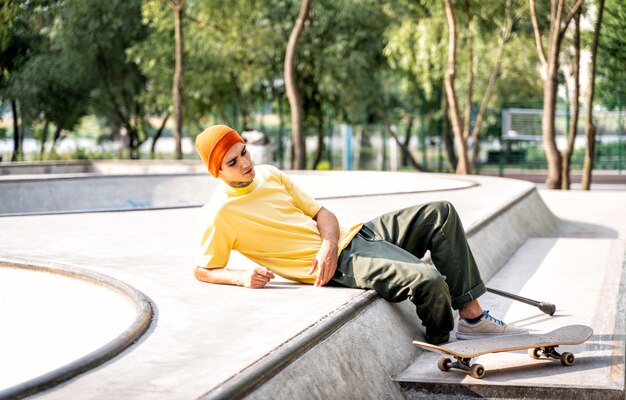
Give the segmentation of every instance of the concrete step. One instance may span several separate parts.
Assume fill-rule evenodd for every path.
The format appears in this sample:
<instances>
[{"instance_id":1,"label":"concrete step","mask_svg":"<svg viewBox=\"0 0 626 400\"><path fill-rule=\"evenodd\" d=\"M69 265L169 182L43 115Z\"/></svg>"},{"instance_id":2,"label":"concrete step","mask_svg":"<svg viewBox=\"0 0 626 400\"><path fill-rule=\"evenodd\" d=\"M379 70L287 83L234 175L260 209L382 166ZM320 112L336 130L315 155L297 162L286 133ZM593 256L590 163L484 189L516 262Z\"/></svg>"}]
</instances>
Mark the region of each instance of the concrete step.
<instances>
[{"instance_id":1,"label":"concrete step","mask_svg":"<svg viewBox=\"0 0 626 400\"><path fill-rule=\"evenodd\" d=\"M532 333L546 332L568 324L585 324L594 328L594 335L587 343L576 346L562 346L560 350L573 352L576 356L576 364L569 368L550 360L532 360L525 351L483 355L472 361L480 363L487 369L487 375L479 381L460 371L441 372L436 365L440 354L423 351L408 368L396 377L407 398L441 397L446 399L450 396L501 398L560 398L611 399L624 398L624 334L625 322L624 242L619 239L534 238L526 241L503 268L488 282L488 286L530 298L555 304L558 309L553 316L546 315L536 308L488 293L480 299L481 305L491 311L492 315L503 318L506 322L529 328Z\"/></svg>"}]
</instances>

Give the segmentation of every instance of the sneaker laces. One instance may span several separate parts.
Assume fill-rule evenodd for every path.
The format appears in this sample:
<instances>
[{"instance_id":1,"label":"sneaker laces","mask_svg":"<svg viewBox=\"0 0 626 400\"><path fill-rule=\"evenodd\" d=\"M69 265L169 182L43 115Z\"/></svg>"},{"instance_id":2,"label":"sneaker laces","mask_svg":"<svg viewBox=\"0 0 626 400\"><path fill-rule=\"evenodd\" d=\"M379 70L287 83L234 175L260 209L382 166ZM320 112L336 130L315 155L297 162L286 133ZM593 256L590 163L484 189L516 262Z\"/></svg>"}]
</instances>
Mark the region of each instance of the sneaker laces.
<instances>
[{"instance_id":1,"label":"sneaker laces","mask_svg":"<svg viewBox=\"0 0 626 400\"><path fill-rule=\"evenodd\" d=\"M489 314L489 310L485 310L483 313L483 317L487 319L491 320L500 325L504 326L505 324L503 321L498 319L494 317Z\"/></svg>"}]
</instances>

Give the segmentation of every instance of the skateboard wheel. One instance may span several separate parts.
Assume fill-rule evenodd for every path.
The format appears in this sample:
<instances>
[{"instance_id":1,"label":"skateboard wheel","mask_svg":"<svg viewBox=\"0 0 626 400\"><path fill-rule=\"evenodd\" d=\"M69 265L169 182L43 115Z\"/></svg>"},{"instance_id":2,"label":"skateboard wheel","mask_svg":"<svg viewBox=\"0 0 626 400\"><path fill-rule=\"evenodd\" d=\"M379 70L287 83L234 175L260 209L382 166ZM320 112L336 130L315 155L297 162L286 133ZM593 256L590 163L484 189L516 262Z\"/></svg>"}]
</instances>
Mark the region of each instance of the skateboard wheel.
<instances>
[{"instance_id":1,"label":"skateboard wheel","mask_svg":"<svg viewBox=\"0 0 626 400\"><path fill-rule=\"evenodd\" d=\"M570 352L564 352L561 356L560 360L562 365L567 366L572 366L575 362L575 355Z\"/></svg>"},{"instance_id":2,"label":"skateboard wheel","mask_svg":"<svg viewBox=\"0 0 626 400\"><path fill-rule=\"evenodd\" d=\"M450 367L451 360L448 358L444 358L446 357L439 359L437 365L440 370L446 372L450 371L451 368Z\"/></svg>"},{"instance_id":3,"label":"skateboard wheel","mask_svg":"<svg viewBox=\"0 0 626 400\"><path fill-rule=\"evenodd\" d=\"M528 349L528 353L531 358L535 359L539 359L541 355L541 349L539 348L530 348L532 349Z\"/></svg>"},{"instance_id":4,"label":"skateboard wheel","mask_svg":"<svg viewBox=\"0 0 626 400\"><path fill-rule=\"evenodd\" d=\"M472 365L469 372L470 376L476 379L481 379L485 376L486 372L485 368L480 364L476 364Z\"/></svg>"}]
</instances>

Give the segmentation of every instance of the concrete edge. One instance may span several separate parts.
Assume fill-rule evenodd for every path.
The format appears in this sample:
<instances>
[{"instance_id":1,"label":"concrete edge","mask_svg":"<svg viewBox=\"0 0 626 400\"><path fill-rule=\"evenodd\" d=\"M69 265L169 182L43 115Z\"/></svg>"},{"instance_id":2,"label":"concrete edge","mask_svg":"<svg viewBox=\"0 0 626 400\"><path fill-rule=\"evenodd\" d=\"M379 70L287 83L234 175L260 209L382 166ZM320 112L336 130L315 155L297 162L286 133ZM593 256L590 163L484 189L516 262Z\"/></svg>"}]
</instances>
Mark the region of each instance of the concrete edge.
<instances>
[{"instance_id":1,"label":"concrete edge","mask_svg":"<svg viewBox=\"0 0 626 400\"><path fill-rule=\"evenodd\" d=\"M208 175L204 172L182 172L138 174L125 173L115 174L106 174L98 172L92 172L82 173L79 172L75 173L53 174L7 175L0 175L0 183L5 182L17 183L32 182L37 183L41 181L49 182L56 181L79 180L103 179L140 178L144 179L149 178L155 178L170 177L174 178L179 177L194 176L205 177Z\"/></svg>"},{"instance_id":2,"label":"concrete edge","mask_svg":"<svg viewBox=\"0 0 626 400\"><path fill-rule=\"evenodd\" d=\"M618 388L610 388L589 386L585 387L578 386L560 387L530 384L524 385L498 385L487 386L476 383L443 384L435 382L421 382L419 386L411 383L401 382L400 385L403 389L407 399L411 400L434 396L441 398L440 396L449 396L455 398L487 398L510 399L542 399L567 400L579 398L599 398L607 400L623 399L623 392Z\"/></svg>"},{"instance_id":3,"label":"concrete edge","mask_svg":"<svg viewBox=\"0 0 626 400\"><path fill-rule=\"evenodd\" d=\"M0 212L0 218L7 217L29 216L52 215L75 214L110 212L149 211L160 210L169 210L189 208L201 208L205 203L200 204L192 204L151 207L132 208L128 207L84 209L75 209L48 211L44 211L4 213ZM428 189L412 191L391 192L369 193L355 195L323 196L315 197L319 200L325 200L349 198L378 197L396 195L406 195L422 193L443 192L467 189L480 186L479 182L470 179L453 178L449 179L466 182L467 186L439 189ZM80 174L80 176L67 176L50 178L46 178L47 181L60 180L75 180L95 178L137 178L139 175L111 175L89 174L91 175ZM146 175L146 177L174 177L205 175L204 173L179 173L177 174L156 174ZM40 178L28 178L23 181L35 181L40 180ZM12 183L18 182L21 180L11 180Z\"/></svg>"},{"instance_id":4,"label":"concrete edge","mask_svg":"<svg viewBox=\"0 0 626 400\"><path fill-rule=\"evenodd\" d=\"M61 265L36 265L18 260L11 260L0 258L0 268L8 268L25 269L34 271L54 274L84 281L88 283L104 287L119 294L136 306L136 319L120 334L116 338L90 353L69 363L47 373L0 391L0 399L10 398L17 399L27 397L54 387L64 382L96 367L115 357L137 341L147 330L154 320L155 316L152 302L145 294L123 282L105 275L83 269Z\"/></svg>"},{"instance_id":5,"label":"concrete edge","mask_svg":"<svg viewBox=\"0 0 626 400\"><path fill-rule=\"evenodd\" d=\"M227 399L240 398L250 393L263 384L270 378L275 375L296 359L330 336L342 326L373 304L379 297L375 291L366 291L359 295L330 314L271 352L261 359L201 396L200 399Z\"/></svg>"},{"instance_id":6,"label":"concrete edge","mask_svg":"<svg viewBox=\"0 0 626 400\"><path fill-rule=\"evenodd\" d=\"M537 191L534 185L530 185L524 192L515 199L509 203L494 212L494 213L484 217L483 219L475 222L466 229L466 235L468 238L472 236L490 223L497 218L531 195Z\"/></svg>"},{"instance_id":7,"label":"concrete edge","mask_svg":"<svg viewBox=\"0 0 626 400\"><path fill-rule=\"evenodd\" d=\"M626 321L626 244L624 247L622 262L622 270L619 283L619 291L614 332L615 337L620 337L625 338L620 341L622 358L622 365L626 365L626 340L625 336L626 332L625 319ZM624 368L613 363L611 366L611 376L621 384L622 395L624 395L624 390L626 387L626 377L624 373ZM613 349L613 355L618 354L618 349Z\"/></svg>"}]
</instances>

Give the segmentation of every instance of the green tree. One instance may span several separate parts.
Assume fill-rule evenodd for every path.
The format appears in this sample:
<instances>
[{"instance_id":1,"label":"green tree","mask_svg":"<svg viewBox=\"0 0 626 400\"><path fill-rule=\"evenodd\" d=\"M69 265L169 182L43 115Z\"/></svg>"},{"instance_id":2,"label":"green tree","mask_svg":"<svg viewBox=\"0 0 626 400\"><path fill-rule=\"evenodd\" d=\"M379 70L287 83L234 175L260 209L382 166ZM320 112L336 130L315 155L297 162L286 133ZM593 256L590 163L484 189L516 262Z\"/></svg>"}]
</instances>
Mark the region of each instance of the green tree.
<instances>
[{"instance_id":1,"label":"green tree","mask_svg":"<svg viewBox=\"0 0 626 400\"><path fill-rule=\"evenodd\" d=\"M567 0L555 0L551 1L549 10L539 9L539 14L533 0L529 0L531 20L533 24L537 51L541 62L542 70L541 74L544 79L544 91L542 125L542 132L548 165L548 175L546 181L547 189L557 189L561 187L562 169L562 160L556 144L555 117L558 83L559 67L561 47L565 33L572 19L582 5L583 0L578 0L569 7ZM540 20L548 21L549 32L544 40ZM549 18L546 17L549 11Z\"/></svg>"},{"instance_id":2,"label":"green tree","mask_svg":"<svg viewBox=\"0 0 626 400\"><path fill-rule=\"evenodd\" d=\"M626 54L626 3L618 1L609 1L605 7L605 14L603 24L604 27L600 39L598 50L597 77L596 96L600 103L612 110L626 106Z\"/></svg>"},{"instance_id":3,"label":"green tree","mask_svg":"<svg viewBox=\"0 0 626 400\"><path fill-rule=\"evenodd\" d=\"M419 6L412 2L402 2L398 8L394 8L393 19L399 22L390 25L387 31L387 41L384 53L392 70L395 83L391 86L397 89L395 96L407 121L407 128L400 146L407 161L412 157L408 147L411 137L415 118L420 115L420 130L439 133L443 119L442 110L443 78L446 50L444 13L440 2L433 2ZM447 148L449 160L454 170L456 164L455 149L451 146ZM415 166L417 162L411 162Z\"/></svg>"},{"instance_id":4,"label":"green tree","mask_svg":"<svg viewBox=\"0 0 626 400\"><path fill-rule=\"evenodd\" d=\"M3 0L0 9L0 48L1 52L0 63L0 96L9 101L13 118L13 147L12 162L23 158L22 151L23 129L20 129L19 103L14 90L11 90L11 83L15 74L38 50L40 46L40 37L32 25L32 19L35 6L30 3L21 5L17 2L9 0Z\"/></svg>"},{"instance_id":5,"label":"green tree","mask_svg":"<svg viewBox=\"0 0 626 400\"><path fill-rule=\"evenodd\" d=\"M115 134L120 131L126 136L131 158L139 158L139 147L148 137L144 107L140 100L140 96L146 84L146 80L139 67L137 60L128 58L128 51L138 42L145 39L147 31L141 17L141 0L116 0L105 2L94 0L72 0L64 3L60 16L60 27L57 39L62 43L64 55L77 61L75 68L89 73L92 79L93 85L90 91L89 102L90 108L95 114L106 118Z\"/></svg>"},{"instance_id":6,"label":"green tree","mask_svg":"<svg viewBox=\"0 0 626 400\"><path fill-rule=\"evenodd\" d=\"M375 120L380 120L379 111L383 105L384 91L384 73L388 68L383 52L385 42L384 33L389 24L389 17L379 2L369 0L349 1L316 1L311 11L310 23L305 30L300 47L298 68L299 86L303 88L303 106L305 117L304 125L307 132L315 132L317 139L317 149L312 165L316 169L326 152L324 142L327 125L333 118L352 123L369 123Z\"/></svg>"},{"instance_id":7,"label":"green tree","mask_svg":"<svg viewBox=\"0 0 626 400\"><path fill-rule=\"evenodd\" d=\"M210 3L189 3L186 21L186 71L185 75L186 99L185 109L191 124L202 124L206 119L215 118L240 130L249 126L254 111L273 94L280 97L284 95L284 88L282 83L284 51L297 9L297 4L278 0L221 0Z\"/></svg>"}]
</instances>

